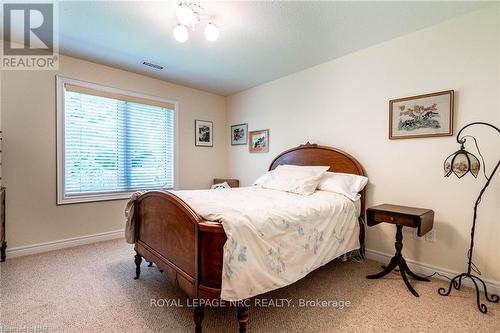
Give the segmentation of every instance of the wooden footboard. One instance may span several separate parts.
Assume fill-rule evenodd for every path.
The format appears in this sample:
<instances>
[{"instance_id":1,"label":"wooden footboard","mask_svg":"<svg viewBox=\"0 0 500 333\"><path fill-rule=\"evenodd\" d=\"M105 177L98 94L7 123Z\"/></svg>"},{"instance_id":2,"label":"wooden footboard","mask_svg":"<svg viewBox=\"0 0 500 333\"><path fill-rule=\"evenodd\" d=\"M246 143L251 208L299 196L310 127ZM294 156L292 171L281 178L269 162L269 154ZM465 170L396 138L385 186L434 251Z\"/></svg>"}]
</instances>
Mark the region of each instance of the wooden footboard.
<instances>
[{"instance_id":1,"label":"wooden footboard","mask_svg":"<svg viewBox=\"0 0 500 333\"><path fill-rule=\"evenodd\" d=\"M135 204L136 238L135 249L138 254L150 262L154 262L166 275L169 280L185 292L190 297L197 297L196 283L198 258L197 253L198 223L201 219L188 205L171 193L160 191L150 191L138 198Z\"/></svg>"},{"instance_id":2,"label":"wooden footboard","mask_svg":"<svg viewBox=\"0 0 500 333\"><path fill-rule=\"evenodd\" d=\"M226 236L221 225L204 222L185 202L170 192L158 191L149 191L138 198L135 203L136 239L135 247L136 253L137 277L139 276L142 257L149 262L154 262L165 274L170 282L180 288L191 298L216 299L220 297L222 270L223 246L226 240Z\"/></svg>"}]
</instances>

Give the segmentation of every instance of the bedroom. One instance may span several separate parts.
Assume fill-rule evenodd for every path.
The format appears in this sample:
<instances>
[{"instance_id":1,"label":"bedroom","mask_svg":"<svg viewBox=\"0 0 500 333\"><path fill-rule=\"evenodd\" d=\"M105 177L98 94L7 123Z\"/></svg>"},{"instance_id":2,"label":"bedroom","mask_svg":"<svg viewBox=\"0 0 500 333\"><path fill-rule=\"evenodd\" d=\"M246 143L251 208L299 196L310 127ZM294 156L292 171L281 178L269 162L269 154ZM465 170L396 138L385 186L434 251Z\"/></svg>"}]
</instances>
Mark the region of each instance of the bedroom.
<instances>
[{"instance_id":1,"label":"bedroom","mask_svg":"<svg viewBox=\"0 0 500 333\"><path fill-rule=\"evenodd\" d=\"M494 2L114 2L2 2L1 132L1 178L4 198L1 239L6 246L6 260L0 264L0 331L58 331L227 332L404 331L496 331L499 320L500 267L497 256L500 251L500 176L492 176L499 159L500 95L500 3ZM402 253L396 261L431 282L419 281L395 271L377 279L366 279L393 259L397 234L402 237ZM227 277L232 262L247 262L253 258L274 273L253 265L251 272L243 269L230 290ZM350 225L349 243L343 249L336 237L340 220ZM326 218L303 223L312 209L320 215L337 213L332 224L325 224ZM127 225L139 228L125 239L127 203L138 209ZM252 245L231 255L231 240L244 240ZM475 230L472 262L468 261L472 225ZM449 155L459 150L465 136L464 149L472 155ZM131 201L130 196L137 190L153 190ZM282 256L270 244L275 241L284 243ZM231 189L209 189L226 181ZM474 217L475 202L486 184L485 189ZM417 110L415 101L424 101L426 110ZM467 272L475 277L451 278ZM301 227L309 241L302 244ZM317 168L296 168L283 165L312 166ZM455 162L468 162L465 170ZM164 187L175 192L155 192ZM286 225L296 233L286 234Z\"/></svg>"}]
</instances>

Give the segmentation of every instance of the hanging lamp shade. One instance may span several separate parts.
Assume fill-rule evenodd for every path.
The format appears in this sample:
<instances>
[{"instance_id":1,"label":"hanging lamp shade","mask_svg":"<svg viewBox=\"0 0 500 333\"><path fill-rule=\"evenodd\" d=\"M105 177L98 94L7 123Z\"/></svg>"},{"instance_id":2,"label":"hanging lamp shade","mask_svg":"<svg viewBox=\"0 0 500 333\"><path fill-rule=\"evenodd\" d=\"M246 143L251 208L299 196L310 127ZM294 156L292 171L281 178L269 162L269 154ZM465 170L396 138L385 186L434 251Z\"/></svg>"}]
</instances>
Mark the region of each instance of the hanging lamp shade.
<instances>
[{"instance_id":1,"label":"hanging lamp shade","mask_svg":"<svg viewBox=\"0 0 500 333\"><path fill-rule=\"evenodd\" d=\"M477 157L471 153L467 152L463 147L454 153L447 157L444 163L444 172L445 177L450 176L453 172L459 179L469 172L477 179L480 169L480 163Z\"/></svg>"}]
</instances>

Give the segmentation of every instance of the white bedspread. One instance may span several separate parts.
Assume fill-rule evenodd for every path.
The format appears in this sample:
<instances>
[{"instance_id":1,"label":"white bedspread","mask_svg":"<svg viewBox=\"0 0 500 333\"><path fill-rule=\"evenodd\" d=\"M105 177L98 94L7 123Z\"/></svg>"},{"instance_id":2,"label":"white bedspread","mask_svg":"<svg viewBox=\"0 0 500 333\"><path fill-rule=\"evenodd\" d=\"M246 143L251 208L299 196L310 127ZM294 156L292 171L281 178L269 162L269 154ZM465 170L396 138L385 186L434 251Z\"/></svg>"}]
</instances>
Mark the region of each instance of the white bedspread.
<instances>
[{"instance_id":1,"label":"white bedspread","mask_svg":"<svg viewBox=\"0 0 500 333\"><path fill-rule=\"evenodd\" d=\"M310 196L306 196L255 187L233 189L217 190L171 191L185 201L201 216L208 221L221 222L228 239L224 247L222 286L221 298L225 300L237 300L247 298L288 285L300 279L313 270L350 251L359 248L359 227L357 220L359 213L355 203L341 195L323 191L317 191Z\"/></svg>"}]
</instances>

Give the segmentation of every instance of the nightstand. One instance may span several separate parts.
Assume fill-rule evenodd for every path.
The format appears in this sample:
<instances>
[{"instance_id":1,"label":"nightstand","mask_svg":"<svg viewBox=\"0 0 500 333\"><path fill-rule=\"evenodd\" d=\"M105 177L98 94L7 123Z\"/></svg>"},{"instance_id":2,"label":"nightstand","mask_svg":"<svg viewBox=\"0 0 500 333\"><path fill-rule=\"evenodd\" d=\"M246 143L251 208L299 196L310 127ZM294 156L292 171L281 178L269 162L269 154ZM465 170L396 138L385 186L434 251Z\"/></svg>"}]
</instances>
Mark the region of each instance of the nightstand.
<instances>
[{"instance_id":1,"label":"nightstand","mask_svg":"<svg viewBox=\"0 0 500 333\"><path fill-rule=\"evenodd\" d=\"M215 178L213 181L213 185L222 183L227 182L228 184L231 188L235 188L239 187L239 180L237 179L231 179L219 178Z\"/></svg>"},{"instance_id":2,"label":"nightstand","mask_svg":"<svg viewBox=\"0 0 500 333\"><path fill-rule=\"evenodd\" d=\"M403 246L402 242L403 238L402 231L403 226L417 228L418 236L423 236L433 228L434 210L385 204L384 204L373 207L367 209L367 223L369 227L384 222L396 225L396 240L395 244L396 252L384 270L376 274L366 276L369 279L378 279L388 274L398 266L404 282L413 295L419 298L419 295L408 281L407 274L419 281L431 281L428 279L417 275L411 271L401 253Z\"/></svg>"}]
</instances>

